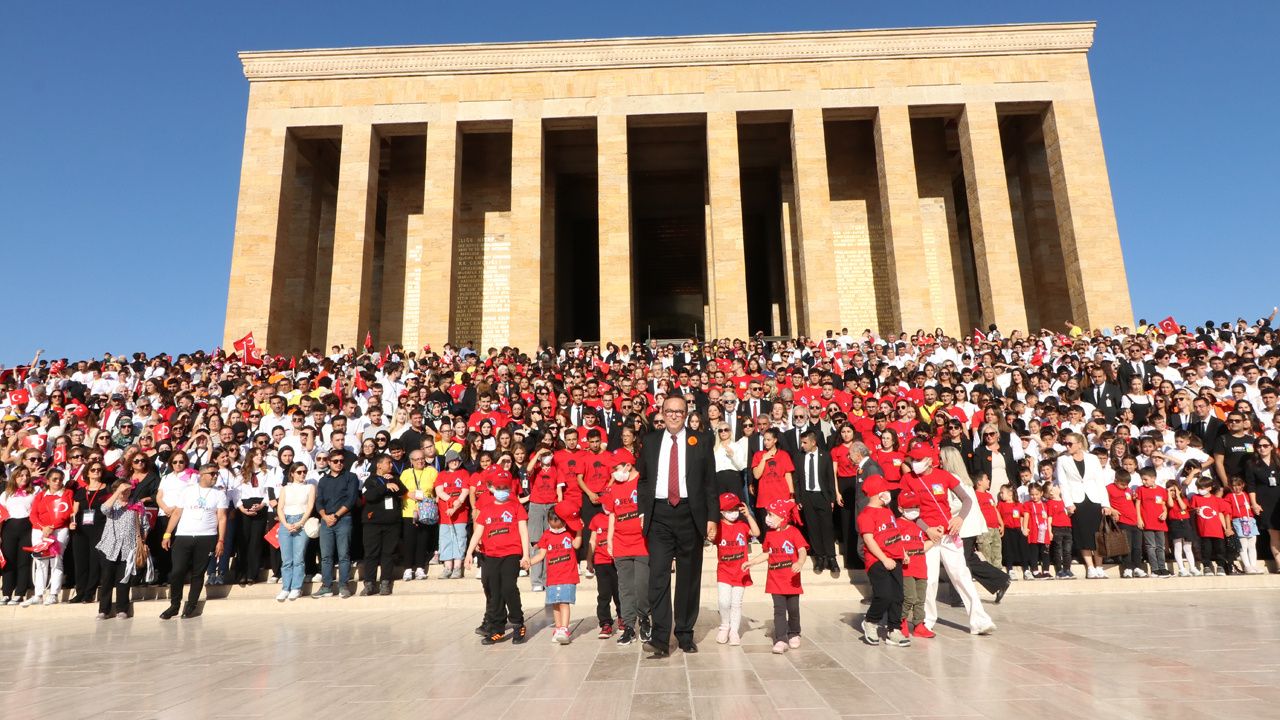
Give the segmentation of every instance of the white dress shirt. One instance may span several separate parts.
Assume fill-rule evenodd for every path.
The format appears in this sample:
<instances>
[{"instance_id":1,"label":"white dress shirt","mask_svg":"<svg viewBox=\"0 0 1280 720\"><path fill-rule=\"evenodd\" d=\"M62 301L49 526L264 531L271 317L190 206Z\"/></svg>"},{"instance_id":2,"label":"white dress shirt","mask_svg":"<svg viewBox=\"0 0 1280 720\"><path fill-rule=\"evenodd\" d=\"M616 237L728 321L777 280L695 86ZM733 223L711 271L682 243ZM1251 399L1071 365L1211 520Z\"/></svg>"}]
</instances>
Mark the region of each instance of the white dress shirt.
<instances>
[{"instance_id":1,"label":"white dress shirt","mask_svg":"<svg viewBox=\"0 0 1280 720\"><path fill-rule=\"evenodd\" d=\"M683 427L676 435L664 431L658 455L658 464L655 488L655 499L668 500L668 476L670 460L671 446L673 439L677 444L677 449L679 461L679 484L681 498L688 498L686 454L687 456L687 432Z\"/></svg>"}]
</instances>

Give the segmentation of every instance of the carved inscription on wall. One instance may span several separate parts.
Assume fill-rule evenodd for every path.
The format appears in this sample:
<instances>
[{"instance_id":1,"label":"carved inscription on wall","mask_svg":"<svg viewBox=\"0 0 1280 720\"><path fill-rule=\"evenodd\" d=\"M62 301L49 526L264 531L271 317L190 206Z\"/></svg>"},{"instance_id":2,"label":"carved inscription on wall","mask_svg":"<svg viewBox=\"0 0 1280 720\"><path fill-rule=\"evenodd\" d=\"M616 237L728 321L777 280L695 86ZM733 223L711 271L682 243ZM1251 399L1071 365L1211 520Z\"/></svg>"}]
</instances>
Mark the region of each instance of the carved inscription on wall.
<instances>
[{"instance_id":1,"label":"carved inscription on wall","mask_svg":"<svg viewBox=\"0 0 1280 720\"><path fill-rule=\"evenodd\" d=\"M455 340L461 344L474 339L479 350L493 346L500 347L509 342L511 312L510 307L511 243L506 233L479 237L466 237L458 239L456 269L457 290L455 307L456 329Z\"/></svg>"}]
</instances>

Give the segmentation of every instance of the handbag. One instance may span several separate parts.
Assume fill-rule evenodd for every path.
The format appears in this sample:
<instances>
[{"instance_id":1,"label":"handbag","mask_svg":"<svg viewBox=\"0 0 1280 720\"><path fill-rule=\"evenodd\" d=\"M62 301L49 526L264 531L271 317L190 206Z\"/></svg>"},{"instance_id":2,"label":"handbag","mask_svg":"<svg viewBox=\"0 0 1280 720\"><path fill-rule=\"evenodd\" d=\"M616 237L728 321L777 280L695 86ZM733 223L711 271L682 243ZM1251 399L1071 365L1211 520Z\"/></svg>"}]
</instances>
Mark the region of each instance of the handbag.
<instances>
[{"instance_id":1,"label":"handbag","mask_svg":"<svg viewBox=\"0 0 1280 720\"><path fill-rule=\"evenodd\" d=\"M433 498L425 498L421 501L418 501L417 506L416 519L420 524L431 525L437 525L439 521L439 509L438 504Z\"/></svg>"},{"instance_id":2,"label":"handbag","mask_svg":"<svg viewBox=\"0 0 1280 720\"><path fill-rule=\"evenodd\" d=\"M141 517L135 514L135 521L137 532L135 555L135 568L142 568L146 566L149 556L149 549L144 540L141 528Z\"/></svg>"},{"instance_id":3,"label":"handbag","mask_svg":"<svg viewBox=\"0 0 1280 720\"><path fill-rule=\"evenodd\" d=\"M1095 544L1097 556L1105 558L1128 555L1130 551L1130 546L1127 534L1119 528L1115 520L1110 517L1103 517L1099 531L1095 533Z\"/></svg>"}]
</instances>

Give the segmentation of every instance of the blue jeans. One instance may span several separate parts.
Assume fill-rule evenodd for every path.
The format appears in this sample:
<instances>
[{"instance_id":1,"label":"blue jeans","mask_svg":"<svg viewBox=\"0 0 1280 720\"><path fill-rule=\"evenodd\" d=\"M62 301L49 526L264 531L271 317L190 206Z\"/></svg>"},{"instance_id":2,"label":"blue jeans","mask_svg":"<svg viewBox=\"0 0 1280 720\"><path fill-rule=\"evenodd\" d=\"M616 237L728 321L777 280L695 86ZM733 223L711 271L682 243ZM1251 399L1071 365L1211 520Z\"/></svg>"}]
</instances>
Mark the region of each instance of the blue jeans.
<instances>
[{"instance_id":1,"label":"blue jeans","mask_svg":"<svg viewBox=\"0 0 1280 720\"><path fill-rule=\"evenodd\" d=\"M345 585L350 581L351 562L349 549L352 521L348 514L337 520L331 528L322 518L320 525L321 569L323 587L329 587L333 581L333 569L335 561L335 543L337 554L336 561L339 567L339 582Z\"/></svg>"},{"instance_id":2,"label":"blue jeans","mask_svg":"<svg viewBox=\"0 0 1280 720\"><path fill-rule=\"evenodd\" d=\"M308 539L304 531L300 528L295 532L290 532L285 528L285 524L281 523L277 527L278 538L280 546L281 563L282 589L286 591L301 590L304 579L304 557ZM285 515L286 522L290 524L297 523L303 518L300 514Z\"/></svg>"}]
</instances>

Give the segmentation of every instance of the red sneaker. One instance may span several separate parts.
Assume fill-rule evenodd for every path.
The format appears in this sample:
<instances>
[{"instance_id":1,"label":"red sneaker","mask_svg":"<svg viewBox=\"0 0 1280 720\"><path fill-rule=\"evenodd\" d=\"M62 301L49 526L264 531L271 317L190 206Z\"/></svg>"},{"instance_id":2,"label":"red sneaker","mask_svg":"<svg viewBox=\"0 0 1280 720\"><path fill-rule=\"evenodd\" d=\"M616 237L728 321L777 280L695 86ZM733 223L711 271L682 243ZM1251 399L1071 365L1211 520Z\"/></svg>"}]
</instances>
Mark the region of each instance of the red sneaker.
<instances>
[{"instance_id":1,"label":"red sneaker","mask_svg":"<svg viewBox=\"0 0 1280 720\"><path fill-rule=\"evenodd\" d=\"M903 619L901 625L901 630L904 635L910 637L910 626L908 620Z\"/></svg>"},{"instance_id":2,"label":"red sneaker","mask_svg":"<svg viewBox=\"0 0 1280 720\"><path fill-rule=\"evenodd\" d=\"M927 627L923 622L915 626L913 635L916 637L927 638L933 638L936 634Z\"/></svg>"}]
</instances>

